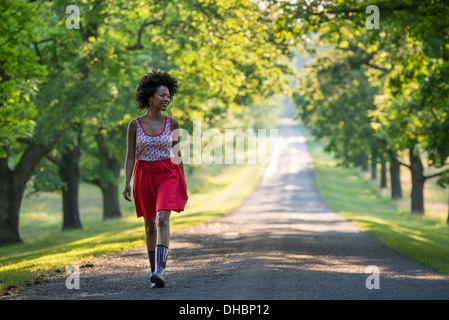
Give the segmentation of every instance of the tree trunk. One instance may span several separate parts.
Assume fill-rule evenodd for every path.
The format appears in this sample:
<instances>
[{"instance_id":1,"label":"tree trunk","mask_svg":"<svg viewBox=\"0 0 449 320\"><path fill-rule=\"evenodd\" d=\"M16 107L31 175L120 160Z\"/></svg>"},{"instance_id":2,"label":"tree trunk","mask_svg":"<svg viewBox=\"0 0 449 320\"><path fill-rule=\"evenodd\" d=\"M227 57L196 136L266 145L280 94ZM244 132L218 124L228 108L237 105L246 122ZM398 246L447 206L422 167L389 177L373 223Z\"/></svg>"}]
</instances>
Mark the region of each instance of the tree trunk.
<instances>
[{"instance_id":1,"label":"tree trunk","mask_svg":"<svg viewBox=\"0 0 449 320\"><path fill-rule=\"evenodd\" d=\"M96 135L95 133L95 138L100 154L100 162L101 166L105 167L112 173L113 179L112 181L97 181L97 185L99 186L102 191L103 197L103 220L114 218L118 218L122 216L120 209L119 199L118 194L119 194L117 181L118 181L120 174L121 166L119 162L116 158L110 156L110 153L107 148L104 142L104 138L101 132L101 127Z\"/></svg>"},{"instance_id":2,"label":"tree trunk","mask_svg":"<svg viewBox=\"0 0 449 320\"><path fill-rule=\"evenodd\" d=\"M361 163L362 171L367 172L365 171L369 171L368 163L368 159L366 155L366 154L363 153L361 156Z\"/></svg>"},{"instance_id":3,"label":"tree trunk","mask_svg":"<svg viewBox=\"0 0 449 320\"><path fill-rule=\"evenodd\" d=\"M389 170L390 170L391 192L391 198L394 199L401 199L402 197L402 191L400 179L400 163L397 158L396 153L389 149L387 150L388 152L390 161L390 165Z\"/></svg>"},{"instance_id":4,"label":"tree trunk","mask_svg":"<svg viewBox=\"0 0 449 320\"><path fill-rule=\"evenodd\" d=\"M22 195L19 190L17 190L14 180L14 173L7 167L7 158L2 158L0 161L0 174L2 178L2 182L0 185L0 246L5 245L22 242L19 233L19 216L20 202Z\"/></svg>"},{"instance_id":5,"label":"tree trunk","mask_svg":"<svg viewBox=\"0 0 449 320\"><path fill-rule=\"evenodd\" d=\"M103 195L103 220L114 218L118 218L121 217L121 210L120 212L118 185L110 183L105 187L100 187Z\"/></svg>"},{"instance_id":6,"label":"tree trunk","mask_svg":"<svg viewBox=\"0 0 449 320\"><path fill-rule=\"evenodd\" d=\"M9 244L18 243L22 241L19 234L19 216L21 203L26 185L32 174L34 169L41 159L49 153L60 138L63 132L55 132L45 143L41 142L29 141L26 149L23 153L16 167L12 171L8 166L8 156L4 158L0 158L0 175L2 178L0 185L0 246Z\"/></svg>"},{"instance_id":7,"label":"tree trunk","mask_svg":"<svg viewBox=\"0 0 449 320\"><path fill-rule=\"evenodd\" d=\"M381 171L380 188L382 189L387 188L387 178L386 161L382 159L381 162Z\"/></svg>"},{"instance_id":8,"label":"tree trunk","mask_svg":"<svg viewBox=\"0 0 449 320\"><path fill-rule=\"evenodd\" d=\"M9 147L5 145L4 150L8 156L0 159L0 175L1 179L0 188L0 246L22 242L19 233L19 218L20 200L23 194L17 194L17 189L15 184L14 173L8 166L8 159ZM10 80L10 76L6 74L3 68L0 68L0 83L2 83ZM0 108L4 108L4 104L0 104Z\"/></svg>"},{"instance_id":9,"label":"tree trunk","mask_svg":"<svg viewBox=\"0 0 449 320\"><path fill-rule=\"evenodd\" d=\"M410 160L410 167L412 178L411 206L411 210L413 213L424 214L424 196L423 198L424 190L424 184L426 179L423 172L423 168L421 160L419 156L414 154L414 153L411 147L409 154Z\"/></svg>"},{"instance_id":10,"label":"tree trunk","mask_svg":"<svg viewBox=\"0 0 449 320\"><path fill-rule=\"evenodd\" d=\"M376 180L377 178L377 159L373 156L371 160L371 180Z\"/></svg>"},{"instance_id":11,"label":"tree trunk","mask_svg":"<svg viewBox=\"0 0 449 320\"><path fill-rule=\"evenodd\" d=\"M78 196L80 177L79 161L81 156L81 130L79 125L76 125L77 129L77 144L70 149L64 151L59 169L59 173L61 180L63 183L62 193L63 215L63 223L62 230L78 229L83 227L82 226L80 219L78 200Z\"/></svg>"},{"instance_id":12,"label":"tree trunk","mask_svg":"<svg viewBox=\"0 0 449 320\"><path fill-rule=\"evenodd\" d=\"M449 224L449 196L448 199L448 214L446 223ZM448 193L449 195L449 192Z\"/></svg>"}]
</instances>

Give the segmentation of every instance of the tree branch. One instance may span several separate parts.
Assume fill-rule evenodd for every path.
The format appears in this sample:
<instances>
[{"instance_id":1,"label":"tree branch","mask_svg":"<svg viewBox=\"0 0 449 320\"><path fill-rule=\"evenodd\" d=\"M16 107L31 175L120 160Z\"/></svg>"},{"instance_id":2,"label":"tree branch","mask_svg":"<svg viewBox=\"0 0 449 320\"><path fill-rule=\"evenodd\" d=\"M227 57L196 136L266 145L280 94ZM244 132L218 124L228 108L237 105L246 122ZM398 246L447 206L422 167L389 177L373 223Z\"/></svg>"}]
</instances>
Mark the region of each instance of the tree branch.
<instances>
[{"instance_id":1,"label":"tree branch","mask_svg":"<svg viewBox=\"0 0 449 320\"><path fill-rule=\"evenodd\" d=\"M25 186L26 183L29 179L35 167L41 159L47 155L51 151L58 141L63 134L63 130L58 130L52 134L52 136L45 142L37 142L31 141L28 145L26 149L23 153L18 163L13 171L17 184L18 190Z\"/></svg>"},{"instance_id":2,"label":"tree branch","mask_svg":"<svg viewBox=\"0 0 449 320\"><path fill-rule=\"evenodd\" d=\"M362 60L360 63L369 67L382 71L386 73L390 73L393 69L389 69L382 67L374 65L368 62L369 61Z\"/></svg>"},{"instance_id":3,"label":"tree branch","mask_svg":"<svg viewBox=\"0 0 449 320\"><path fill-rule=\"evenodd\" d=\"M163 20L154 20L156 21L146 22L142 23L137 34L137 40L136 44L131 46L127 46L126 49L130 51L135 50L143 49L144 48L142 44L141 43L142 34L145 28L150 25L161 25L162 21Z\"/></svg>"},{"instance_id":4,"label":"tree branch","mask_svg":"<svg viewBox=\"0 0 449 320\"><path fill-rule=\"evenodd\" d=\"M97 179L90 179L83 177L82 176L82 181L84 181L84 182L92 184L100 188L101 188L101 183L100 179L96 178Z\"/></svg>"},{"instance_id":5,"label":"tree branch","mask_svg":"<svg viewBox=\"0 0 449 320\"><path fill-rule=\"evenodd\" d=\"M404 163L400 161L398 161L400 165L402 165L410 169L411 169L411 166Z\"/></svg>"},{"instance_id":6,"label":"tree branch","mask_svg":"<svg viewBox=\"0 0 449 320\"><path fill-rule=\"evenodd\" d=\"M49 160L57 166L60 167L62 166L62 161L56 157L49 154L48 155L47 153L46 158Z\"/></svg>"},{"instance_id":7,"label":"tree branch","mask_svg":"<svg viewBox=\"0 0 449 320\"><path fill-rule=\"evenodd\" d=\"M424 180L425 180L435 177L439 176L443 174L449 170L449 169L446 169L446 170L427 176L424 176Z\"/></svg>"},{"instance_id":8,"label":"tree branch","mask_svg":"<svg viewBox=\"0 0 449 320\"><path fill-rule=\"evenodd\" d=\"M375 65L370 62L373 58L376 52L371 53L369 54L366 52L365 51L366 57L361 59L359 62L360 64L365 65L372 68L382 71L386 73L390 73L393 69L389 69L376 65ZM357 49L359 50L358 47Z\"/></svg>"}]
</instances>

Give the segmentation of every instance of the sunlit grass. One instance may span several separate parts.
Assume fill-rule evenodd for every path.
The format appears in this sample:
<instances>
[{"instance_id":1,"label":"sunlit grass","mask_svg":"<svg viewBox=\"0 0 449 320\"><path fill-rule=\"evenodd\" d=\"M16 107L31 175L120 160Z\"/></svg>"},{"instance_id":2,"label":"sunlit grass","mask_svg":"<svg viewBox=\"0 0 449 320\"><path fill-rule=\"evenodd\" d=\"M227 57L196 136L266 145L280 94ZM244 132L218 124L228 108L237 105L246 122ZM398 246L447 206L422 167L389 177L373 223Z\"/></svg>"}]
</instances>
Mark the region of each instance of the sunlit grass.
<instances>
[{"instance_id":1,"label":"sunlit grass","mask_svg":"<svg viewBox=\"0 0 449 320\"><path fill-rule=\"evenodd\" d=\"M432 212L423 216L410 213L409 186L406 176L402 177L403 184L404 199L399 201L392 200L388 191L381 192L378 181L374 182L369 179L367 174L362 172L359 168L347 168L339 167L332 155L323 151L323 145L312 138L304 126L303 130L308 136L307 143L313 159L317 184L320 193L330 208L341 213L345 218L355 223L378 238L388 246L401 253L434 269L449 275L449 227L446 223L447 213L447 206L443 206L447 200L444 196L445 191L431 182L426 183L425 200L432 203L439 201L446 211Z\"/></svg>"}]
</instances>

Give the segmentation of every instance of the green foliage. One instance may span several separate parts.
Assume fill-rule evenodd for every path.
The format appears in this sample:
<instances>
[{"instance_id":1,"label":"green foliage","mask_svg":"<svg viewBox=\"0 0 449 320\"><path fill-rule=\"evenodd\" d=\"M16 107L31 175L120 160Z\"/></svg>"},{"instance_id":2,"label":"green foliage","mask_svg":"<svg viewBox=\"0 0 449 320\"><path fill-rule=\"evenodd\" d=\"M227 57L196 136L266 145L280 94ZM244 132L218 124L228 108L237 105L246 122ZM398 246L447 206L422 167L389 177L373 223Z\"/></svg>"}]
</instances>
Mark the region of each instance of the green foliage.
<instances>
[{"instance_id":1,"label":"green foliage","mask_svg":"<svg viewBox=\"0 0 449 320\"><path fill-rule=\"evenodd\" d=\"M58 175L57 167L48 160L49 159L44 158L35 169L35 173L33 174L31 178L28 182L25 192L25 196L27 197L31 196L40 192L60 192L62 185L62 183Z\"/></svg>"},{"instance_id":2,"label":"green foliage","mask_svg":"<svg viewBox=\"0 0 449 320\"><path fill-rule=\"evenodd\" d=\"M39 33L46 24L42 21L35 19L36 15L44 15L44 7L35 2L31 3L24 0L1 2L0 7L1 16L0 23L0 106L1 110L0 117L0 157L5 157L10 148L16 148L18 144L16 139L20 137L27 137L31 135L35 125L35 118L39 112L31 99L39 90L39 85L48 73L45 65L40 64L32 44L39 40Z\"/></svg>"},{"instance_id":3,"label":"green foliage","mask_svg":"<svg viewBox=\"0 0 449 320\"><path fill-rule=\"evenodd\" d=\"M335 58L335 52L327 49L325 56L318 60L322 65L314 65L314 70L318 79L322 68L334 72L331 77L320 82L322 86L327 85L324 96L318 84L305 80L302 85L312 91L314 96L298 98L299 109L307 120L307 112L314 112L314 107L328 110L328 120L332 124L335 120L331 105L323 106L317 104L304 107L307 102L313 100L322 102L327 99L342 105L348 104L355 105L357 101L350 98L351 91L359 91L362 96L367 85L377 89L364 99L360 97L363 103L372 105L368 109L360 110L360 116L365 118L367 112L376 136L392 150L412 149L428 155L429 165L440 167L445 165L449 156L447 142L449 138L447 105L448 51L447 40L449 28L443 17L449 13L449 5L442 1L399 1L381 0L377 1L349 1L313 2L301 6L295 3L270 1L272 6L282 10L284 23L298 24L302 27L295 32L305 46L305 51L311 54L322 54L323 47L330 46L341 52L341 58ZM362 66L368 81L360 81L349 86L339 74L345 69L356 70ZM370 15L365 11L369 4L379 7L380 20L379 29L368 29L365 22ZM324 120L314 126L315 131L330 137L331 142L339 139L341 131L331 130ZM359 135L361 131L351 127L355 135Z\"/></svg>"},{"instance_id":4,"label":"green foliage","mask_svg":"<svg viewBox=\"0 0 449 320\"><path fill-rule=\"evenodd\" d=\"M352 61L364 53L356 48L343 50L329 47L317 53L313 62L303 68L303 77L299 79L299 83L294 93L294 97L299 115L304 123L309 126L316 137L327 141L326 150L332 152L346 165L352 164L361 165L365 155L377 152L378 137L376 137L371 126L372 119L369 115L370 111L375 110L374 97L378 89L370 84L364 68L359 65L351 66Z\"/></svg>"}]
</instances>

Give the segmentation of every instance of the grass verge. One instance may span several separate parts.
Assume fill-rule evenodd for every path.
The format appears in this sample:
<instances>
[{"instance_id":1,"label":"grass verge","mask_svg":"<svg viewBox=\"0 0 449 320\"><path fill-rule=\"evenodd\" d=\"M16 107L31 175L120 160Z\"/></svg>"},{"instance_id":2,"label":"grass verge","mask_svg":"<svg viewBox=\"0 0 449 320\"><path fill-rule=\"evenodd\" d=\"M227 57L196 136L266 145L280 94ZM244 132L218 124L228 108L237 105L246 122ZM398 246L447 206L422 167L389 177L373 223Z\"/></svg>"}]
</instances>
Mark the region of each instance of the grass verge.
<instances>
[{"instance_id":1,"label":"grass verge","mask_svg":"<svg viewBox=\"0 0 449 320\"><path fill-rule=\"evenodd\" d=\"M337 162L332 155L323 151L323 145L315 140L306 128L301 127L307 138L307 144L313 160L317 184L320 193L328 206L375 236L388 246L398 252L442 273L449 274L449 228L445 221L445 217L425 216L417 216L404 209L403 200L396 202L389 198L389 195L383 195L379 188L366 178L358 168L346 168L337 166ZM404 197L409 196L404 193Z\"/></svg>"}]
</instances>

